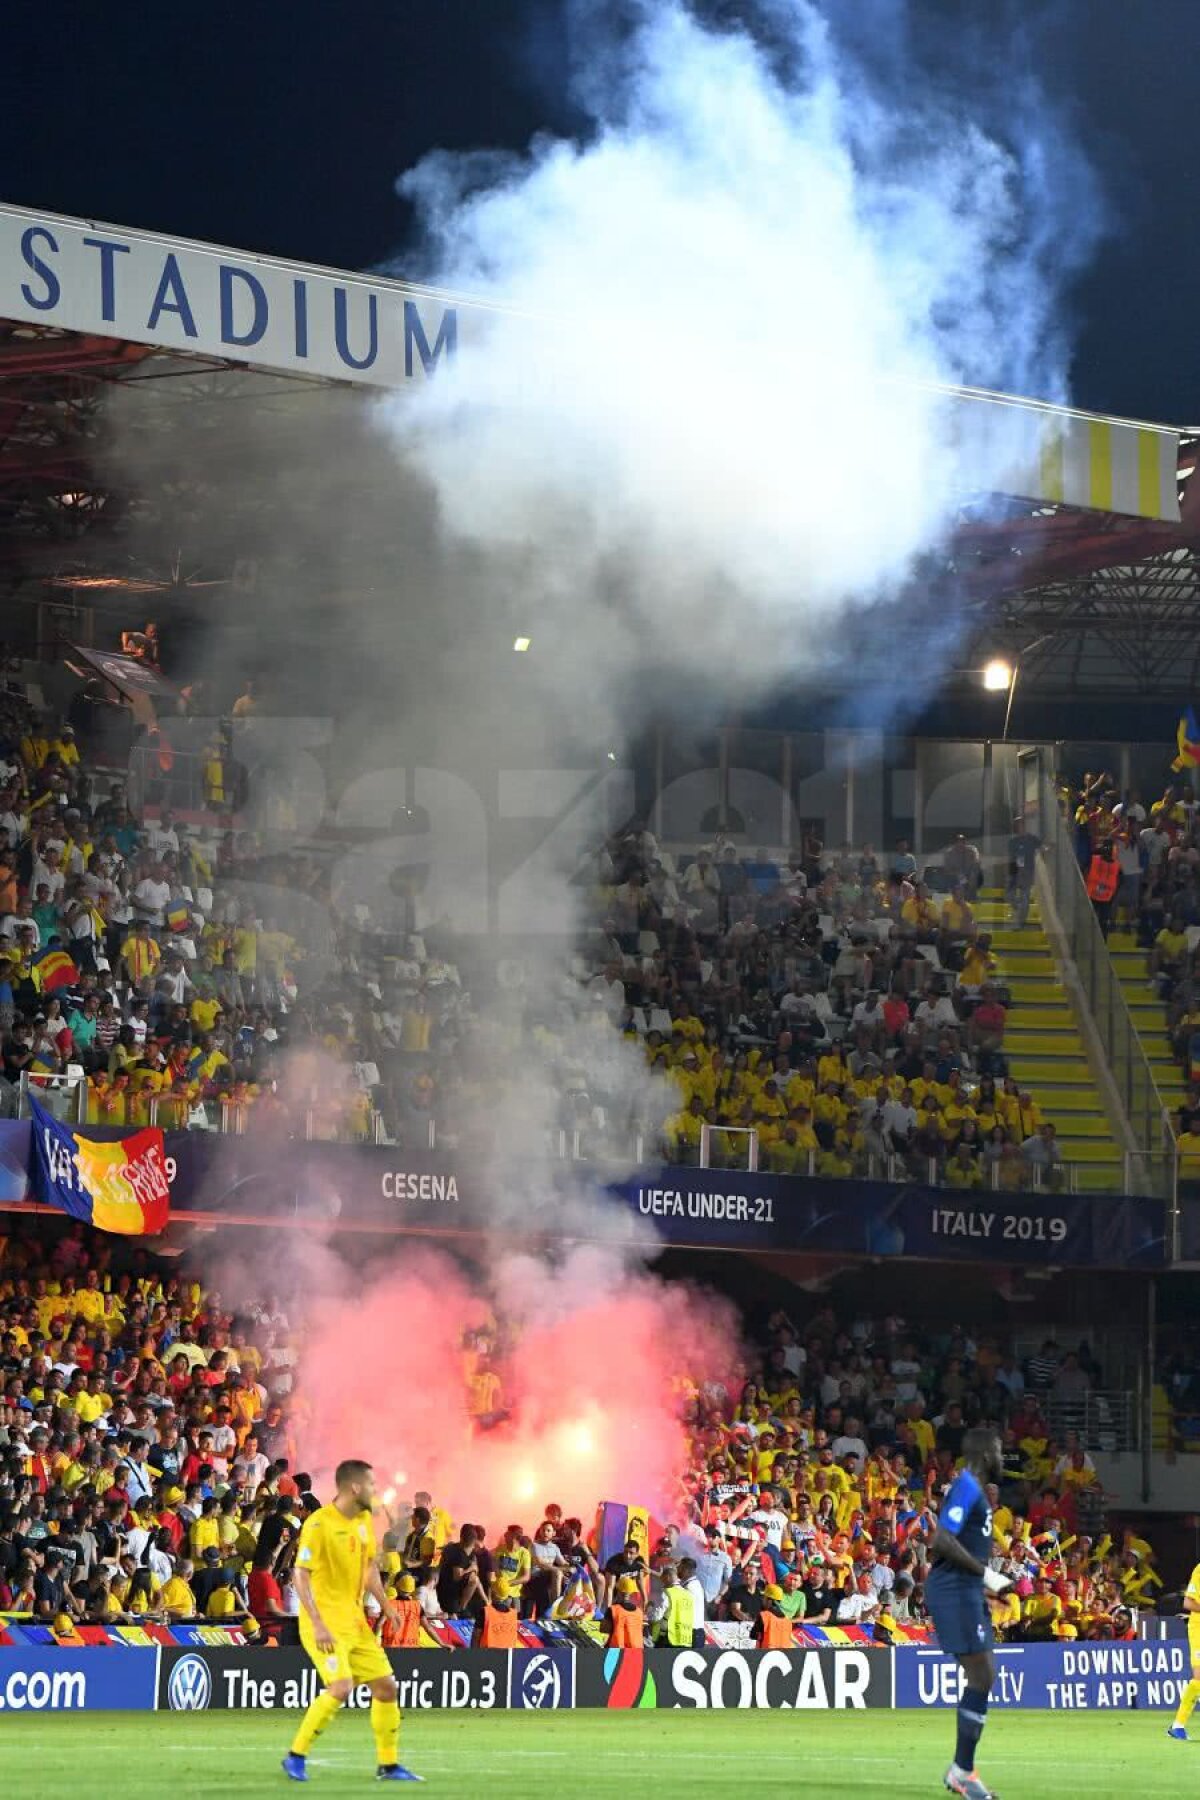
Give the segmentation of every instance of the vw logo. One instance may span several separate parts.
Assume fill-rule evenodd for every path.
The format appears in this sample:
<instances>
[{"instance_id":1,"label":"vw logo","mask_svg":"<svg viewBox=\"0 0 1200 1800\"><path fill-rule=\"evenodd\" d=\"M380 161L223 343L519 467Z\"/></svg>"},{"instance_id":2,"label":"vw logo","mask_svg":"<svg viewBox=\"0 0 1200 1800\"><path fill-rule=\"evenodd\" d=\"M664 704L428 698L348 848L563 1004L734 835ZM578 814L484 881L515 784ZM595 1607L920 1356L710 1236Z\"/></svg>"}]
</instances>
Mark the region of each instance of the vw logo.
<instances>
[{"instance_id":1,"label":"vw logo","mask_svg":"<svg viewBox=\"0 0 1200 1800\"><path fill-rule=\"evenodd\" d=\"M524 1706L532 1709L555 1708L560 1704L561 1683L559 1669L554 1659L546 1655L534 1655L528 1660L521 1680L521 1693Z\"/></svg>"},{"instance_id":2,"label":"vw logo","mask_svg":"<svg viewBox=\"0 0 1200 1800\"><path fill-rule=\"evenodd\" d=\"M199 1656L188 1655L176 1662L169 1677L167 1692L168 1703L171 1710L198 1711L208 1709L212 1686L210 1672L206 1663Z\"/></svg>"}]
</instances>

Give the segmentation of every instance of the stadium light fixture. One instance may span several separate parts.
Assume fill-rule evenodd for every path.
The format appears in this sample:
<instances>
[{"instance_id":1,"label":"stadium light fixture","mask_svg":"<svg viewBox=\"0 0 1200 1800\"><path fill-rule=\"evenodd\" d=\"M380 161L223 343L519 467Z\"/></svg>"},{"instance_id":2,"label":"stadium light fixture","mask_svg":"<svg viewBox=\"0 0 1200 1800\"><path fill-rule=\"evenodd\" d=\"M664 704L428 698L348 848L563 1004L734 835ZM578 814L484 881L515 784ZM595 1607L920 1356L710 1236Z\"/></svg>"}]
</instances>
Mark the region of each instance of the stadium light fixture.
<instances>
[{"instance_id":1,"label":"stadium light fixture","mask_svg":"<svg viewBox=\"0 0 1200 1800\"><path fill-rule=\"evenodd\" d=\"M514 653L523 653L528 652L531 646L531 638L527 636L518 636L514 639L513 646Z\"/></svg>"},{"instance_id":2,"label":"stadium light fixture","mask_svg":"<svg viewBox=\"0 0 1200 1800\"><path fill-rule=\"evenodd\" d=\"M1013 676L1012 666L1005 659L993 659L986 664L983 671L983 685L988 692L1005 692L1011 687Z\"/></svg>"}]
</instances>

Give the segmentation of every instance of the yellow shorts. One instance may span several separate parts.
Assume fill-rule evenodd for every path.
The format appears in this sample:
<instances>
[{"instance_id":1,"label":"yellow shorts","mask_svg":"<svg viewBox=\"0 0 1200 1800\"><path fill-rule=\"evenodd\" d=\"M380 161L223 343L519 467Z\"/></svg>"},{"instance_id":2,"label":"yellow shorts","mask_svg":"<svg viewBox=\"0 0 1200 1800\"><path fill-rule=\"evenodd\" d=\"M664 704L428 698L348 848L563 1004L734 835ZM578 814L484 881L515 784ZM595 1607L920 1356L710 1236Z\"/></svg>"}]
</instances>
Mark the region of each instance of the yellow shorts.
<instances>
[{"instance_id":1,"label":"yellow shorts","mask_svg":"<svg viewBox=\"0 0 1200 1800\"><path fill-rule=\"evenodd\" d=\"M364 1622L361 1629L348 1633L334 1633L334 1652L326 1653L318 1650L312 1629L306 1617L301 1621L300 1634L302 1643L326 1685L336 1681L349 1681L356 1685L390 1677L393 1671L386 1653Z\"/></svg>"},{"instance_id":2,"label":"yellow shorts","mask_svg":"<svg viewBox=\"0 0 1200 1800\"><path fill-rule=\"evenodd\" d=\"M1200 1679L1200 1615L1189 1615L1188 1622L1188 1635L1190 1659L1194 1676Z\"/></svg>"}]
</instances>

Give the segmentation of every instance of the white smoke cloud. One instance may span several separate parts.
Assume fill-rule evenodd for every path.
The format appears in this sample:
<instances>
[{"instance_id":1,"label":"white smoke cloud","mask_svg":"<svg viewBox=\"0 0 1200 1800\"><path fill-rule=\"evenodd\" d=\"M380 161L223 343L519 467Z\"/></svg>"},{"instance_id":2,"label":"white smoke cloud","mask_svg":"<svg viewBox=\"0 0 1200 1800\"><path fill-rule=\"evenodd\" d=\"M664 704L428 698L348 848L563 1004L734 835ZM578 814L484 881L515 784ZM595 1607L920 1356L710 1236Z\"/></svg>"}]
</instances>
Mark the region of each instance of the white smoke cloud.
<instances>
[{"instance_id":1,"label":"white smoke cloud","mask_svg":"<svg viewBox=\"0 0 1200 1800\"><path fill-rule=\"evenodd\" d=\"M246 626L283 688L318 667L323 703L350 726L349 766L377 772L342 795L338 825L386 834L342 864L346 900L380 912L406 846L389 832L411 770L566 770L643 722L646 669L669 667L689 708L704 685L730 703L827 668L853 676L853 613L897 592L923 553L942 541L960 489L986 490L1011 453L1005 441L960 443L941 384L966 380L1060 397L1066 389L1059 286L1089 234L1073 159L1028 83L1010 84L1005 143L961 106L937 98L896 32L872 76L839 47L816 6L776 3L755 10L766 36L712 29L671 0L634 7L632 30L607 29L602 9L580 39L579 99L592 121L581 142L540 140L524 158L430 156L403 180L429 238L427 278L495 305L485 342L465 345L458 375L368 409L342 394L307 395L294 409L222 409L207 431L195 405L157 434L132 409L117 421L113 452L136 477L162 470L167 451L188 477L197 543L261 555L264 575ZM624 1252L509 1257L527 1233L587 1237L597 1207L614 1208L578 1165L567 1181L551 1150L566 1076L577 1064L616 1122L663 1105L637 1052L603 1024L563 959L584 891L568 882L573 858L538 856L537 915L526 908L525 986L511 1003L479 968L474 1020L457 1055L468 1083L484 1067L472 1114L493 1190L487 1276L464 1286L463 1319L486 1301L515 1316L579 1317L580 1394L604 1387L621 1430L646 1381L613 1324L591 1305L654 1255L650 1228L630 1217ZM464 1437L446 1271L402 1264L366 1288L329 1253L293 1273L275 1246L255 1282L321 1297L331 1325L302 1370L334 1457L363 1447L384 1468L435 1469L438 1431ZM417 1397L419 1417L379 1419L377 1371L359 1353L376 1322L390 1359L381 1391ZM455 813L450 844L433 828L419 854L466 888L469 831ZM935 683L954 634L897 665L895 684ZM707 1318L704 1304L669 1291L646 1304L655 1322L675 1300ZM520 1021L527 999L548 1023L540 1050ZM164 548L177 550L178 502L168 489ZM653 1495L635 1460L623 1473L631 1497ZM382 454L367 418L384 427L399 459ZM534 638L528 657L507 648L517 630ZM415 785L416 806L446 809ZM562 796L529 816L554 819Z\"/></svg>"},{"instance_id":2,"label":"white smoke cloud","mask_svg":"<svg viewBox=\"0 0 1200 1800\"><path fill-rule=\"evenodd\" d=\"M500 308L454 378L388 403L388 422L404 452L434 486L446 539L485 552L497 595L518 596L536 656L584 669L599 713L638 667L659 663L753 693L838 661L838 614L893 593L943 533L961 490L988 490L1012 458L1003 417L965 442L941 383L1012 383L1055 399L1066 387L1059 291L1095 228L1085 171L1026 79L1009 84L1005 143L959 101L941 98L893 45L883 84L838 45L820 8L792 1L748 8L761 30L709 28L679 0L635 6L632 29L617 31L611 7L594 10L578 40L577 100L591 115L584 140L539 139L522 158L432 153L400 181L427 234L429 279Z\"/></svg>"}]
</instances>

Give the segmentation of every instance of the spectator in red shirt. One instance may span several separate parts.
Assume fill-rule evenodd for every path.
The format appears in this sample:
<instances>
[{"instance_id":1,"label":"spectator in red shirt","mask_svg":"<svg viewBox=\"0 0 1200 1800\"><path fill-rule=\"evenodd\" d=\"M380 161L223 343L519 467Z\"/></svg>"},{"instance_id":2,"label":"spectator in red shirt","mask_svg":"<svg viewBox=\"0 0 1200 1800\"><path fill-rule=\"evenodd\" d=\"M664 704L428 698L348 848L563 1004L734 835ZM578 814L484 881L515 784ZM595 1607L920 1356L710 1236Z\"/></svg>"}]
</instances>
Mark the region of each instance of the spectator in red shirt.
<instances>
[{"instance_id":1,"label":"spectator in red shirt","mask_svg":"<svg viewBox=\"0 0 1200 1800\"><path fill-rule=\"evenodd\" d=\"M898 1043L905 1028L910 1021L911 1015L909 1005L902 995L889 993L883 1002L883 1015L885 1036L890 1043Z\"/></svg>"},{"instance_id":2,"label":"spectator in red shirt","mask_svg":"<svg viewBox=\"0 0 1200 1800\"><path fill-rule=\"evenodd\" d=\"M183 1398L191 1384L191 1378L189 1360L185 1355L177 1354L171 1361L167 1382L168 1390L177 1403Z\"/></svg>"},{"instance_id":3,"label":"spectator in red shirt","mask_svg":"<svg viewBox=\"0 0 1200 1800\"><path fill-rule=\"evenodd\" d=\"M981 995L968 1023L968 1039L972 1049L976 1053L980 1073L994 1073L996 1060L1002 1051L1007 1014L1006 1009L997 997L994 984L983 983Z\"/></svg>"},{"instance_id":4,"label":"spectator in red shirt","mask_svg":"<svg viewBox=\"0 0 1200 1800\"><path fill-rule=\"evenodd\" d=\"M210 1388L222 1386L227 1376L227 1354L223 1351L216 1351L207 1367L198 1367L195 1372L196 1382L206 1388Z\"/></svg>"},{"instance_id":5,"label":"spectator in red shirt","mask_svg":"<svg viewBox=\"0 0 1200 1800\"><path fill-rule=\"evenodd\" d=\"M200 1431L196 1443L196 1447L190 1451L183 1464L181 1476L186 1488L202 1479L201 1470L207 1470L211 1473L213 1450L213 1440L211 1431Z\"/></svg>"},{"instance_id":6,"label":"spectator in red shirt","mask_svg":"<svg viewBox=\"0 0 1200 1800\"><path fill-rule=\"evenodd\" d=\"M31 1434L32 1453L29 1458L26 1473L33 1483L35 1492L44 1495L52 1484L52 1472L50 1460L46 1452L49 1434L44 1428L39 1428Z\"/></svg>"},{"instance_id":7,"label":"spectator in red shirt","mask_svg":"<svg viewBox=\"0 0 1200 1800\"><path fill-rule=\"evenodd\" d=\"M284 1608L281 1588L272 1568L273 1554L260 1552L254 1559L248 1581L248 1593L249 1609L265 1637L273 1639L278 1637L289 1615Z\"/></svg>"},{"instance_id":8,"label":"spectator in red shirt","mask_svg":"<svg viewBox=\"0 0 1200 1800\"><path fill-rule=\"evenodd\" d=\"M170 1535L172 1553L178 1555L183 1544L186 1530L184 1522L172 1502L158 1513L158 1525ZM176 1494L179 1489L170 1489L169 1493Z\"/></svg>"}]
</instances>

